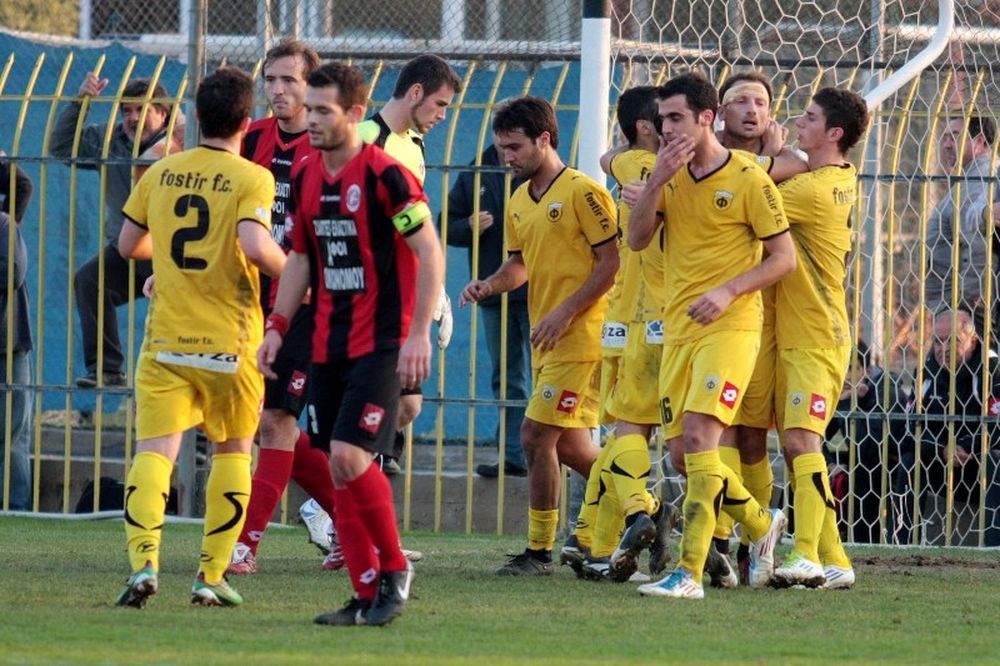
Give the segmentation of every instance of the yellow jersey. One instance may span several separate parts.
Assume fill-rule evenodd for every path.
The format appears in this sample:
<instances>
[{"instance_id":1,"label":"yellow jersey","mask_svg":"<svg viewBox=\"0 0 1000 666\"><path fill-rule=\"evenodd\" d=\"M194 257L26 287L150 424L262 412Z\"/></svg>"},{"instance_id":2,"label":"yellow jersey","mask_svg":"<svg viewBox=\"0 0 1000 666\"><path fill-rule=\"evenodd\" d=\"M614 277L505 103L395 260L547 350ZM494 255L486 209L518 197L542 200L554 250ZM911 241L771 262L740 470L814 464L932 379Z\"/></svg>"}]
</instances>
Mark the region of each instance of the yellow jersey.
<instances>
[{"instance_id":1,"label":"yellow jersey","mask_svg":"<svg viewBox=\"0 0 1000 666\"><path fill-rule=\"evenodd\" d=\"M509 251L521 253L528 272L528 301L529 319L533 325L575 293L591 274L595 264L593 248L615 239L617 230L612 197L604 187L577 170L565 167L537 201L530 192L530 181L524 183L513 194L506 210L505 223ZM552 351L532 353L532 367L539 367L553 361L566 362L596 361L601 359L601 332L607 299L602 298L575 318L567 331Z\"/></svg>"},{"instance_id":2,"label":"yellow jersey","mask_svg":"<svg viewBox=\"0 0 1000 666\"><path fill-rule=\"evenodd\" d=\"M826 166L792 177L779 185L797 253L797 269L776 285L776 333L778 347L782 349L836 347L852 343L847 315L845 287L847 257L851 247L852 230L851 215L856 199L857 173L852 164Z\"/></svg>"},{"instance_id":3,"label":"yellow jersey","mask_svg":"<svg viewBox=\"0 0 1000 666\"><path fill-rule=\"evenodd\" d=\"M614 304L609 306L608 320L630 322L645 322L662 318L663 293L663 229L659 230L648 247L639 252L631 251L623 240L626 236L631 207L620 198L617 203L621 265L616 278L620 296L620 310L615 310ZM637 180L647 180L655 165L656 154L643 149L631 149L613 157L610 166L611 174L620 187ZM622 319L616 319L612 313L620 312Z\"/></svg>"},{"instance_id":4,"label":"yellow jersey","mask_svg":"<svg viewBox=\"0 0 1000 666\"><path fill-rule=\"evenodd\" d=\"M144 350L195 353L255 354L263 335L263 320L260 302L258 269L245 257L238 243L237 223L247 220L262 224L270 233L270 216L275 188L274 178L267 169L228 151L201 146L162 158L152 165L138 182L124 206L123 213L136 224L149 230L153 248L152 264L157 284L147 313Z\"/></svg>"},{"instance_id":5,"label":"yellow jersey","mask_svg":"<svg viewBox=\"0 0 1000 666\"><path fill-rule=\"evenodd\" d=\"M756 292L737 297L719 318L707 325L698 324L688 316L687 309L703 294L756 267L762 259L762 241L787 231L788 224L778 189L757 161L744 153L731 151L725 163L713 172L695 180L689 166L681 169L664 187L659 209L664 215L664 343L676 344L698 339L712 332L726 330L760 331L762 324L761 294Z\"/></svg>"},{"instance_id":6,"label":"yellow jersey","mask_svg":"<svg viewBox=\"0 0 1000 666\"><path fill-rule=\"evenodd\" d=\"M377 145L388 153L392 157L403 164L417 179L422 186L425 178L425 149L422 134L413 129L407 130L404 134L394 133L379 113L375 113L372 117L364 121L358 125L358 134L364 143Z\"/></svg>"}]
</instances>

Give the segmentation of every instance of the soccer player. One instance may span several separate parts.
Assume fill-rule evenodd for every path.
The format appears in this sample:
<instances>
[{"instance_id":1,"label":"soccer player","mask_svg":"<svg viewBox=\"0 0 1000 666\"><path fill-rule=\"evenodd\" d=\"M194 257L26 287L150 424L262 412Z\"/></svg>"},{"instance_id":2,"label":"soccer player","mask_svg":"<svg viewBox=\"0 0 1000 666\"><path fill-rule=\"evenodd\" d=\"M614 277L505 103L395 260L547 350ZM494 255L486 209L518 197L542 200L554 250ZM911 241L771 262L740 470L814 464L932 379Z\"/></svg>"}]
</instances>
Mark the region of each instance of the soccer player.
<instances>
[{"instance_id":1,"label":"soccer player","mask_svg":"<svg viewBox=\"0 0 1000 666\"><path fill-rule=\"evenodd\" d=\"M851 248L851 213L856 200L856 170L847 160L847 152L860 140L869 122L866 101L851 91L826 87L815 94L803 115L796 120L799 147L808 155L809 171L782 182L779 186L798 255L797 269L777 284L775 331L778 350L775 383L775 411L787 463L794 475L795 545L783 564L774 571L775 586L851 587L856 577L840 541L826 462L821 449L826 427L832 417L849 364L851 341L844 286L847 256Z\"/></svg>"},{"instance_id":2,"label":"soccer player","mask_svg":"<svg viewBox=\"0 0 1000 666\"><path fill-rule=\"evenodd\" d=\"M424 54L407 62L397 77L391 99L376 113L359 125L360 136L365 143L377 145L408 168L422 185L425 178L425 149L423 137L437 124L444 120L448 109L454 97L462 88L460 79L444 59L434 54ZM403 387L397 434L392 451L381 459L385 473L395 474L400 472L399 462L404 448L403 429L415 420L421 411L423 399L422 387ZM435 311L435 320L440 321L443 316L450 320L450 301L442 289ZM451 323L439 324L438 346L444 350L450 339Z\"/></svg>"},{"instance_id":3,"label":"soccer player","mask_svg":"<svg viewBox=\"0 0 1000 666\"><path fill-rule=\"evenodd\" d=\"M300 162L292 179L292 246L258 358L266 377L275 378L273 366L292 318L309 289L315 309L309 406L313 442L329 447L336 505L335 522L356 596L339 610L316 617L314 622L327 625L386 624L403 612L414 570L400 549L391 486L372 458L375 453L389 453L393 444L401 386L415 387L429 375L431 352L428 332L443 273L443 257L425 196L413 174L379 148L362 143L357 131L367 98L367 87L359 70L334 61L317 68L308 78L305 101L311 146L319 150Z\"/></svg>"},{"instance_id":4,"label":"soccer player","mask_svg":"<svg viewBox=\"0 0 1000 666\"><path fill-rule=\"evenodd\" d=\"M226 67L205 78L197 88L196 109L203 136L202 145L161 159L143 175L124 206L125 221L117 245L125 259L151 259L156 280L137 371L137 452L125 483L125 530L132 573L116 604L141 608L158 587L159 552L171 472L185 431L198 425L215 445L206 491L206 509L199 570L192 591L192 603L207 605L239 605L243 599L222 577L243 524L251 487L250 452L263 394L263 382L253 354L263 335L258 269L272 276L280 275L286 257L269 233L275 178L265 169L239 157L240 142L249 125L254 98L253 79L236 68Z\"/></svg>"},{"instance_id":5,"label":"soccer player","mask_svg":"<svg viewBox=\"0 0 1000 666\"><path fill-rule=\"evenodd\" d=\"M653 171L632 212L628 234L629 247L640 251L652 241L662 221L664 228L664 348L659 380L661 420L669 444L683 444L687 483L684 511L685 524L679 566L662 580L639 587L643 595L703 599L702 573L720 507L744 525L754 543L751 555L751 581L757 588L767 584L773 571L773 548L786 521L781 510L766 511L749 495L733 471L719 460L719 437L735 415L751 374L760 341L761 314L760 290L795 269L795 255L780 197L773 183L753 159L723 148L712 130L719 99L711 83L695 73L673 78L658 91L658 105L663 140Z\"/></svg>"},{"instance_id":6,"label":"soccer player","mask_svg":"<svg viewBox=\"0 0 1000 666\"><path fill-rule=\"evenodd\" d=\"M531 327L533 390L520 432L528 466L529 494L529 531L527 548L496 571L497 575L548 575L553 572L552 551L557 527L561 464L565 464L586 478L599 450L590 441L590 428L596 427L601 357L600 336L606 295L620 263L615 243L616 225L611 196L604 188L580 172L565 166L557 153L558 128L551 104L535 96L513 99L497 111L492 125L496 144L515 176L528 179L514 193L507 208L505 221L510 257L489 278L471 281L463 290L459 304L463 305L516 288L529 280L528 308Z\"/></svg>"},{"instance_id":7,"label":"soccer player","mask_svg":"<svg viewBox=\"0 0 1000 666\"><path fill-rule=\"evenodd\" d=\"M616 278L619 317L627 328L614 380L602 376L602 386L610 384L609 394L600 396L615 425L589 475L585 502L598 506L589 555L580 566L583 577L600 580L608 577L617 582L627 581L638 569L637 556L647 546L651 547L650 572L661 573L669 556L667 548L669 534L677 517L675 508L661 503L645 487L651 471L647 441L654 427L660 423L657 394L647 389L657 381L662 350L662 312L663 269L662 248L657 241L641 252L630 251L625 240L631 206L618 199L618 239L620 266ZM620 189L627 183L645 179L653 169L659 144L656 86L640 86L624 91L617 103L618 122L627 143L606 153L601 160L602 169L615 179ZM609 306L604 330L606 339L613 306Z\"/></svg>"},{"instance_id":8,"label":"soccer player","mask_svg":"<svg viewBox=\"0 0 1000 666\"><path fill-rule=\"evenodd\" d=\"M260 426L260 452L245 524L233 551L228 574L251 574L257 571L256 555L262 535L291 477L332 516L334 503L332 480L327 459L322 450L312 447L307 433L300 431L297 422L305 403L311 355L312 313L308 304L302 304L291 319L289 330L274 366L277 380L265 380L265 394ZM242 153L244 157L270 170L275 179L275 193L272 211L272 237L287 252L291 246L286 221L292 166L310 152L304 101L307 77L321 62L313 49L296 40L283 40L265 54L263 69L264 91L273 115L253 122L243 140ZM336 569L344 565L335 533L329 542L325 533L318 546L329 551L323 568ZM262 306L265 316L271 312L279 282L264 275L261 279Z\"/></svg>"}]
</instances>

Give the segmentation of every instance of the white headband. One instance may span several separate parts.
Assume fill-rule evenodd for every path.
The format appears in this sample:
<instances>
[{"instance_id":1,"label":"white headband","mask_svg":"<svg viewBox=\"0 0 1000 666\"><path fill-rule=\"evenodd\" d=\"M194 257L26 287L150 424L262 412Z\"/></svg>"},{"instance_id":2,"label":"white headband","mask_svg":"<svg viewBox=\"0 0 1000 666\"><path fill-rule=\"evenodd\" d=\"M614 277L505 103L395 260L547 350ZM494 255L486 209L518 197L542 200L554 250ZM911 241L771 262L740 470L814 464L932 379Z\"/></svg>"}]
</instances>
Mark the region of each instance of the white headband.
<instances>
[{"instance_id":1,"label":"white headband","mask_svg":"<svg viewBox=\"0 0 1000 666\"><path fill-rule=\"evenodd\" d=\"M770 101L770 96L765 86L761 83L757 81L740 81L727 90L721 103L724 105L733 101L739 95L750 92L759 94Z\"/></svg>"}]
</instances>

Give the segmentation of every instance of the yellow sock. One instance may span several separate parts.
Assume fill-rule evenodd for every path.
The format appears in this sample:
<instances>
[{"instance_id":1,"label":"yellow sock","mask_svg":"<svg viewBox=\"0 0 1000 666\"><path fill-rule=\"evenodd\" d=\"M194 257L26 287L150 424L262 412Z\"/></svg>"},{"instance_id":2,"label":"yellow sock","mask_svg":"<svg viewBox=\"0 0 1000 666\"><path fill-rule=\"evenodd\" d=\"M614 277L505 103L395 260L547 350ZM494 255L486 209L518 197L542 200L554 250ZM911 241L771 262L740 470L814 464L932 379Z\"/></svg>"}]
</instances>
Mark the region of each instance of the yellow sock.
<instances>
[{"instance_id":1,"label":"yellow sock","mask_svg":"<svg viewBox=\"0 0 1000 666\"><path fill-rule=\"evenodd\" d=\"M554 546L559 514L558 509L540 510L529 508L528 549L550 551Z\"/></svg>"},{"instance_id":2,"label":"yellow sock","mask_svg":"<svg viewBox=\"0 0 1000 666\"><path fill-rule=\"evenodd\" d=\"M593 557L606 557L612 554L619 541L624 525L624 519L620 499L617 493L609 471L605 469L600 472L600 487L601 491L597 514L597 520L593 532L593 539L591 545L591 553Z\"/></svg>"},{"instance_id":3,"label":"yellow sock","mask_svg":"<svg viewBox=\"0 0 1000 666\"><path fill-rule=\"evenodd\" d=\"M741 476L741 470L739 449L727 446L719 446L719 452L720 460L725 465L729 467L739 479ZM731 535L735 523L731 516L724 512L721 512L718 518L713 538L724 540L728 540Z\"/></svg>"},{"instance_id":4,"label":"yellow sock","mask_svg":"<svg viewBox=\"0 0 1000 666\"><path fill-rule=\"evenodd\" d=\"M838 528L836 512L828 508L825 512L822 527L820 532L818 548L819 560L823 565L830 565L846 569L852 568L852 564L843 546Z\"/></svg>"},{"instance_id":5,"label":"yellow sock","mask_svg":"<svg viewBox=\"0 0 1000 666\"><path fill-rule=\"evenodd\" d=\"M826 462L821 453L809 453L797 456L793 463L795 482L794 500L795 522L795 549L811 561L819 563L818 545L826 511L834 508L832 497L830 490Z\"/></svg>"},{"instance_id":6,"label":"yellow sock","mask_svg":"<svg viewBox=\"0 0 1000 666\"><path fill-rule=\"evenodd\" d=\"M696 582L701 580L713 533L722 501L725 475L722 471L723 466L719 458L718 451L714 450L705 452L685 454L684 458L687 475L687 485L683 507L684 527L681 544L681 556L678 566L688 570Z\"/></svg>"},{"instance_id":7,"label":"yellow sock","mask_svg":"<svg viewBox=\"0 0 1000 666\"><path fill-rule=\"evenodd\" d=\"M600 477L603 462L610 453L614 442L614 436L609 436L594 463L592 464L585 489L585 494L575 523L574 534L581 545L591 549L594 536L594 530L599 521L599 505L601 498L602 489L600 485Z\"/></svg>"},{"instance_id":8,"label":"yellow sock","mask_svg":"<svg viewBox=\"0 0 1000 666\"><path fill-rule=\"evenodd\" d=\"M168 458L156 452L141 452L135 456L126 481L124 508L126 541L130 564L133 572L140 571L149 561L154 569L159 570L159 555L166 504L169 497L169 484L173 466Z\"/></svg>"},{"instance_id":9,"label":"yellow sock","mask_svg":"<svg viewBox=\"0 0 1000 666\"><path fill-rule=\"evenodd\" d=\"M204 574L205 582L211 585L219 583L229 563L233 548L244 524L251 488L251 455L234 453L217 454L213 456L206 488L206 508L199 573Z\"/></svg>"},{"instance_id":10,"label":"yellow sock","mask_svg":"<svg viewBox=\"0 0 1000 666\"><path fill-rule=\"evenodd\" d=\"M727 466L720 463L720 472L724 477L724 496L722 500L721 509L742 525L746 534L754 541L760 539L770 527L771 517L767 508L759 504L748 492L735 472Z\"/></svg>"},{"instance_id":11,"label":"yellow sock","mask_svg":"<svg viewBox=\"0 0 1000 666\"><path fill-rule=\"evenodd\" d=\"M773 492L774 478L769 456L765 455L763 459L755 463L740 465L742 481L746 489L762 507L770 508ZM741 543L748 544L749 538L744 529L741 536Z\"/></svg>"},{"instance_id":12,"label":"yellow sock","mask_svg":"<svg viewBox=\"0 0 1000 666\"><path fill-rule=\"evenodd\" d=\"M637 433L620 437L616 440L615 449L605 469L609 472L621 505L622 512L625 517L641 512L652 515L657 507L656 501L648 491L646 486L650 475L650 461L647 440L641 435Z\"/></svg>"}]
</instances>

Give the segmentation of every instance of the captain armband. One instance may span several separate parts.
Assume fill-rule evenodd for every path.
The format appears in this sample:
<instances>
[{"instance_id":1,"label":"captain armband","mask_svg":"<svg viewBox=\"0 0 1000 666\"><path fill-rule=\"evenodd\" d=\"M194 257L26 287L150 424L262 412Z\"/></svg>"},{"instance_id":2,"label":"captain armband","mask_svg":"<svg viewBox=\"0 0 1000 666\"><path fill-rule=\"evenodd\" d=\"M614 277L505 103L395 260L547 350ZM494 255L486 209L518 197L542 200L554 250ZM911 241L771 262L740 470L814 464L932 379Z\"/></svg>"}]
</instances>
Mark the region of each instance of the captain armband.
<instances>
[{"instance_id":1,"label":"captain armband","mask_svg":"<svg viewBox=\"0 0 1000 666\"><path fill-rule=\"evenodd\" d=\"M401 235L406 236L414 232L419 229L425 219L430 218L431 212L429 207L426 202L420 201L408 206L398 213L392 218L392 222Z\"/></svg>"}]
</instances>

